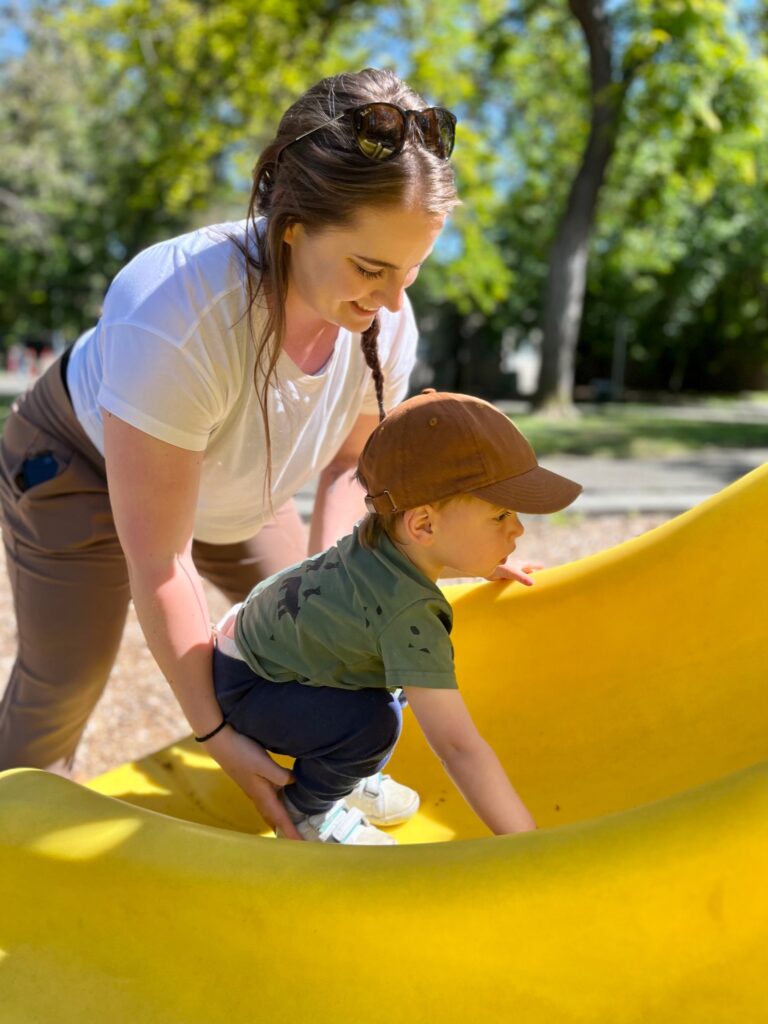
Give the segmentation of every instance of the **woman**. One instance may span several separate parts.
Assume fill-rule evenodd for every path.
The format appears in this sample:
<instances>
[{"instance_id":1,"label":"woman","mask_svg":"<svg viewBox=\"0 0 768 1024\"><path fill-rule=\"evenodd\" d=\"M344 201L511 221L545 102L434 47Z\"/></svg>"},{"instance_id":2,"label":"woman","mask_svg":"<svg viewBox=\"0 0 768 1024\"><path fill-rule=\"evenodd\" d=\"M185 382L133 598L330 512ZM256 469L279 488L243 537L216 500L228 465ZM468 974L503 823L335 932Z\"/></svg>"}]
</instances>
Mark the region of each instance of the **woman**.
<instances>
[{"instance_id":1,"label":"woman","mask_svg":"<svg viewBox=\"0 0 768 1024\"><path fill-rule=\"evenodd\" d=\"M19 651L0 709L0 768L28 764L68 774L83 729L109 675L132 598L147 641L196 735L274 826L295 835L274 792L291 777L254 743L221 724L211 678L211 626L200 577L210 579L233 600L241 599L257 581L336 540L363 514L361 492L351 477L357 456L380 415L404 396L415 353L416 331L406 294L457 200L450 163L455 117L441 108L430 108L390 72L371 70L324 79L291 106L257 164L247 220L209 228L150 247L124 268L108 290L101 319L15 406L3 434L0 467L4 537L18 623ZM292 498L306 480L320 473L308 542Z\"/></svg>"}]
</instances>

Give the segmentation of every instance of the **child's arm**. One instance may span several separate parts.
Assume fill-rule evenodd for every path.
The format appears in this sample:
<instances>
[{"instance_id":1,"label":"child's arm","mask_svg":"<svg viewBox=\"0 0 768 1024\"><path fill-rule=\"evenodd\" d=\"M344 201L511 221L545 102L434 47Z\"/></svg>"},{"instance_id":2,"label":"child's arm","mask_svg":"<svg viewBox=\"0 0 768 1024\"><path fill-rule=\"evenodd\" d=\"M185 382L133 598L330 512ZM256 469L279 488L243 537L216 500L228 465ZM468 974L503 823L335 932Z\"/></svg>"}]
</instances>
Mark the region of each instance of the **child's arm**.
<instances>
[{"instance_id":1,"label":"child's arm","mask_svg":"<svg viewBox=\"0 0 768 1024\"><path fill-rule=\"evenodd\" d=\"M480 735L458 690L404 687L405 695L430 746L470 806L494 834L506 834L534 830L537 825L511 784L494 751Z\"/></svg>"}]
</instances>

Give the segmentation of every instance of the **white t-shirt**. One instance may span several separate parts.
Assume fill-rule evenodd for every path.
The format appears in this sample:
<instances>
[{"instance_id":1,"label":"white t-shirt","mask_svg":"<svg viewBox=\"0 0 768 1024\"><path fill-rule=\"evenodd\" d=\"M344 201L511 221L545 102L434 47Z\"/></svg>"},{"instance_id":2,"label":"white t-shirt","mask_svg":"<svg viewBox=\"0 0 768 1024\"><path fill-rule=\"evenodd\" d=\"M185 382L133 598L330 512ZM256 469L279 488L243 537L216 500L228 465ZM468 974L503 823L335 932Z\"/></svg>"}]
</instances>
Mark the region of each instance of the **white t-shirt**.
<instances>
[{"instance_id":1,"label":"white t-shirt","mask_svg":"<svg viewBox=\"0 0 768 1024\"><path fill-rule=\"evenodd\" d=\"M245 239L246 221L205 228L156 245L140 253L117 276L107 292L100 322L77 341L69 361L68 382L75 411L91 441L103 453L102 408L150 435L182 448L205 452L194 532L195 538L212 543L232 543L252 537L272 515L266 490L267 454L262 418L253 381L255 354L244 314L246 303L243 257L226 234ZM283 352L277 364L278 386L270 388L268 402L272 450L272 503L276 510L331 461L361 414L377 413L372 377L360 349L360 335L340 329L332 356L318 374L305 373ZM385 380L385 407L390 408L404 397L415 358L417 331L408 300L399 314L380 309L379 357Z\"/></svg>"}]
</instances>

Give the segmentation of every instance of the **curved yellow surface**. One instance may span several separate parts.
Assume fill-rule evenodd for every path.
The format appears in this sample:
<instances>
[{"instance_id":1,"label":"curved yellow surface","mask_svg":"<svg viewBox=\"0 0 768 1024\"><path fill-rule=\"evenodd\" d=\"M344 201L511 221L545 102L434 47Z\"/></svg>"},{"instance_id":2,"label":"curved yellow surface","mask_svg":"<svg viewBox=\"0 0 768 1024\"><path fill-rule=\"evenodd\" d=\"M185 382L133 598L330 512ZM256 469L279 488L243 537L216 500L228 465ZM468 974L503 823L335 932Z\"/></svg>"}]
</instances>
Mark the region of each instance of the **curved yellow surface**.
<instances>
[{"instance_id":1,"label":"curved yellow surface","mask_svg":"<svg viewBox=\"0 0 768 1024\"><path fill-rule=\"evenodd\" d=\"M258 838L263 825L230 783L188 741L94 781L88 789L32 769L0 775L0 1021L206 1022L248 1020L278 1022L481 1021L724 1024L765 1021L768 1004L768 588L768 467L761 468L680 518L625 545L539 576L535 588L490 584L454 588L456 661L462 690L482 731L499 753L543 830L520 837L489 837L452 788L410 721L390 770L420 790L424 804L417 818L398 829L398 848L342 848Z\"/></svg>"}]
</instances>

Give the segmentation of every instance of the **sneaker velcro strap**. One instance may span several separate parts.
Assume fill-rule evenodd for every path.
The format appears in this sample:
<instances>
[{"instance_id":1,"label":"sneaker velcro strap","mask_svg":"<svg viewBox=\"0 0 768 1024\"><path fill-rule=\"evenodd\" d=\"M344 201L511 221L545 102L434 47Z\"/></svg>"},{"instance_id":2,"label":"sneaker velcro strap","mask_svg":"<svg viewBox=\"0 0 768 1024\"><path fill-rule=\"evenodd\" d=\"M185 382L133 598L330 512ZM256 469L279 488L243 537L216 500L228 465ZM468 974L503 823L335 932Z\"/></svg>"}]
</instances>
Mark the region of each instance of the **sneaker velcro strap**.
<instances>
[{"instance_id":1,"label":"sneaker velcro strap","mask_svg":"<svg viewBox=\"0 0 768 1024\"><path fill-rule=\"evenodd\" d=\"M319 831L319 837L322 842L333 842L342 844L347 842L358 828L365 823L366 819L361 811L355 808L350 808L340 803L329 812Z\"/></svg>"},{"instance_id":2,"label":"sneaker velcro strap","mask_svg":"<svg viewBox=\"0 0 768 1024\"><path fill-rule=\"evenodd\" d=\"M363 788L364 792L374 797L378 797L381 793L382 783L390 779L390 776L381 772L379 772L363 780Z\"/></svg>"}]
</instances>

